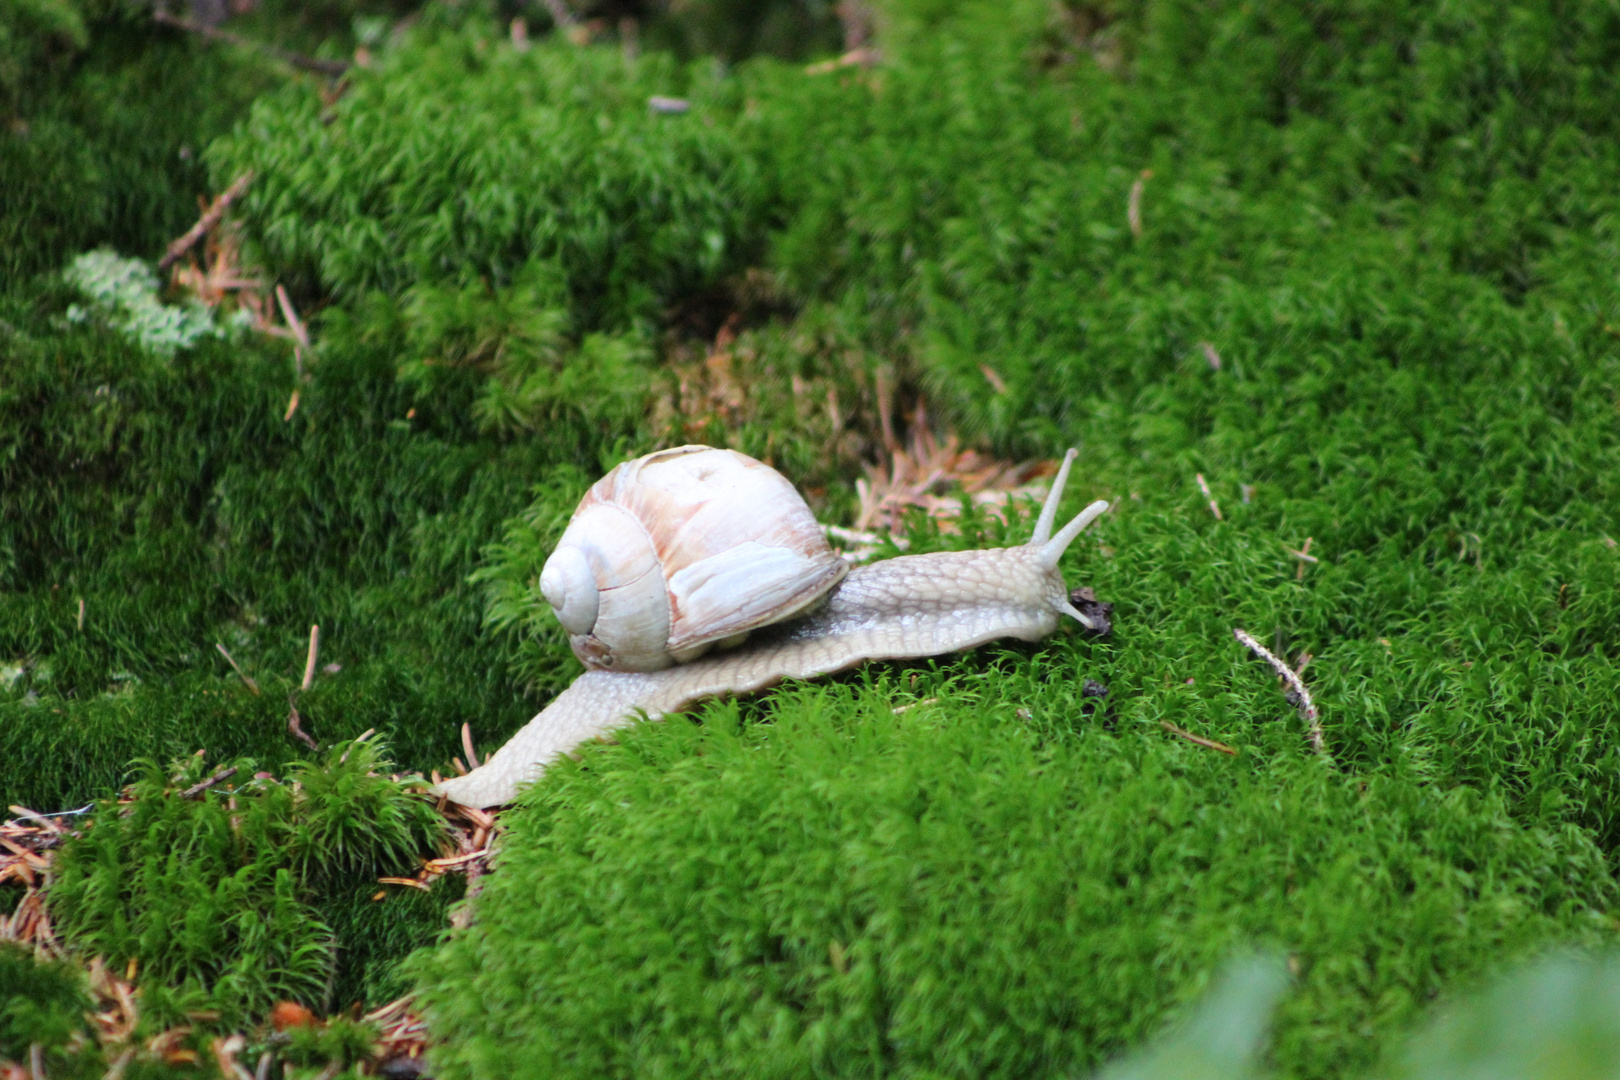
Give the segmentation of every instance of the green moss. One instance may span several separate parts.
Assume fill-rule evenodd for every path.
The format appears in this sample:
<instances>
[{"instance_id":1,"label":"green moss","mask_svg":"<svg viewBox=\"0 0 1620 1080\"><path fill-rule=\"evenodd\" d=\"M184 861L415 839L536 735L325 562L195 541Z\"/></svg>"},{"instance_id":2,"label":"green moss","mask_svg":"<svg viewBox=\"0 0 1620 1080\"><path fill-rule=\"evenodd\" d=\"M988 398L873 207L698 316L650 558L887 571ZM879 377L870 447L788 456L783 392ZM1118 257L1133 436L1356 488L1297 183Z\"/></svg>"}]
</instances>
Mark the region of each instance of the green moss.
<instances>
[{"instance_id":1,"label":"green moss","mask_svg":"<svg viewBox=\"0 0 1620 1080\"><path fill-rule=\"evenodd\" d=\"M558 265L581 327L616 329L657 318L662 307L713 285L757 250L760 238L758 171L739 153L727 119L739 106L728 82L653 54L632 63L608 49L579 49L553 38L522 53L502 42L487 23L469 20L465 30L424 30L385 55L375 73L355 72L349 92L328 113L312 90L296 86L260 101L249 120L210 148L210 161L219 177L253 168L260 177L243 203L244 220L268 269L291 287L353 301L376 288L396 297L415 284L508 286L535 260ZM695 115L660 115L647 107L651 95L685 95L699 102ZM446 8L429 8L429 24L444 22Z\"/></svg>"},{"instance_id":2,"label":"green moss","mask_svg":"<svg viewBox=\"0 0 1620 1080\"><path fill-rule=\"evenodd\" d=\"M1620 23L1598 0L1510 3L934 4L877 4L882 65L822 72L760 60L730 68L544 41L524 53L488 15L433 6L334 102L300 82L265 97L208 155L214 187L257 168L240 220L268 279L291 286L317 337L298 412L284 422L293 365L280 342L204 342L163 364L99 326L66 324L67 288L42 279L0 297L0 753L0 801L60 808L114 791L133 757L251 757L281 773L308 757L284 727L312 622L335 670L296 699L306 727L326 745L375 726L410 768L442 767L467 721L484 749L497 744L578 670L534 592L534 574L582 488L606 467L661 440L710 439L774 459L833 517L849 511L858 463L878 455L877 388L1011 457L1084 448L1075 497L1119 500L1066 567L1118 607L1116 636L893 666L635 731L557 771L528 797L469 934L418 961L452 1076L545 1060L561 1072L1072 1072L1137 1041L1197 990L1229 945L1257 940L1291 951L1302 973L1277 1013L1274 1059L1285 1076L1363 1072L1428 1000L1545 941L1611 939L1620 749L1606 704L1620 694L1620 428L1620 240L1614 231ZM0 152L14 267L55 271L92 243L147 256L192 219L198 133L224 130L258 86L220 58L159 34L114 43L89 23L91 45ZM297 934L335 931L341 1003L398 993L393 957L432 938L446 895L386 899L335 885L299 909ZM1308 667L1334 764L1306 761L1303 728L1268 672L1230 638L1238 624ZM918 550L1022 536L975 516L958 538L918 529ZM704 395L709 341L734 312L744 337L714 350L732 396ZM1176 739L1161 720L1241 748L1235 762ZM687 114L650 113L653 94L686 96ZM254 696L213 648L219 641L260 685ZM1110 687L1105 707L1078 696L1086 677ZM1193 478L1202 473L1224 509L1217 521Z\"/></svg>"},{"instance_id":3,"label":"green moss","mask_svg":"<svg viewBox=\"0 0 1620 1080\"><path fill-rule=\"evenodd\" d=\"M1599 939L1614 892L1603 855L1580 830L1518 826L1498 801L1466 789L1424 790L1400 779L1346 778L1283 748L1277 723L1252 730L1239 760L1170 739L1155 723L1123 718L1117 736L1078 712L1075 686L1038 673L1094 671L1081 650L1059 643L1030 665L1011 655L971 700L962 686L926 688L949 702L893 715L891 705L914 698L886 675L777 695L769 723L746 722L735 704L702 709L700 721L638 727L554 770L513 815L502 862L478 901L474 928L416 965L434 1026L453 1035L436 1059L446 1076L508 1075L523 1066L572 1075L1062 1075L1145 1033L1155 1017L1234 945L1257 938L1290 950L1305 972L1279 1017L1274 1053L1287 1074L1332 1074L1372 1062L1379 1037L1398 1029L1447 978L1552 938ZM1014 714L1019 705L1046 722L1044 735Z\"/></svg>"},{"instance_id":4,"label":"green moss","mask_svg":"<svg viewBox=\"0 0 1620 1080\"><path fill-rule=\"evenodd\" d=\"M11 942L0 942L0 1060L28 1063L33 1045L41 1047L43 1059L54 1075L81 1076L99 1075L100 1070L91 1071L90 1055L73 1053L69 1045L90 1035L86 1018L91 1003L81 974L67 963L39 960L28 949Z\"/></svg>"},{"instance_id":5,"label":"green moss","mask_svg":"<svg viewBox=\"0 0 1620 1080\"><path fill-rule=\"evenodd\" d=\"M147 6L117 0L55 3L32 0L24 5L8 5L0 25L0 183L8 195L0 209L0 280L8 290L37 274L60 270L75 254L101 245L129 255L156 259L165 245L197 219L197 198L211 189L199 157L210 140L228 128L252 99L284 77L250 51L210 49L151 23ZM50 50L42 31L28 30L19 36L30 47L16 52L3 41L16 11L52 12L81 24L73 41L83 49ZM20 65L21 74L8 86L7 64Z\"/></svg>"},{"instance_id":6,"label":"green moss","mask_svg":"<svg viewBox=\"0 0 1620 1080\"><path fill-rule=\"evenodd\" d=\"M319 765L296 766L284 782L256 772L250 758L230 763L236 774L187 798L185 792L211 775L215 766L198 754L167 770L146 762L123 803L105 799L80 835L64 845L56 857L48 898L62 933L76 948L119 966L136 961L150 1012L177 1024L206 1004L227 1028L265 1014L278 999L323 1004L330 987L336 942L310 903L317 897L376 875L409 871L417 857L437 851L445 829L430 801L408 793L410 786L379 774L389 766L376 745L350 742L335 746Z\"/></svg>"}]
</instances>

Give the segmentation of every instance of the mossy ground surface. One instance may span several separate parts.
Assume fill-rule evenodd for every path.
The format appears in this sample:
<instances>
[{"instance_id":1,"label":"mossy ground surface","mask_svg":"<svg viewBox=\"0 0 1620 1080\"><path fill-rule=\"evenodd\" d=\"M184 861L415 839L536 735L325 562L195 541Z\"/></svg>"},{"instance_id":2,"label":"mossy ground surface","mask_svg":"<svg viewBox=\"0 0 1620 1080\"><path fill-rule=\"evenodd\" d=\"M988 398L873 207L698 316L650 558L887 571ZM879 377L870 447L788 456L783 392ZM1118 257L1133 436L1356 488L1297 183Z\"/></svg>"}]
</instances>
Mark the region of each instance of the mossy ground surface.
<instances>
[{"instance_id":1,"label":"mossy ground surface","mask_svg":"<svg viewBox=\"0 0 1620 1080\"><path fill-rule=\"evenodd\" d=\"M815 74L765 57L730 66L543 38L524 51L485 14L435 6L350 75L347 93L160 34L91 47L0 146L0 169L33 195L5 203L0 372L0 801L56 809L113 793L134 758L251 757L276 772L307 754L285 731L311 623L322 625L324 673L297 707L323 744L378 728L402 767L445 768L466 721L483 747L496 746L578 670L533 591L534 573L579 493L608 464L661 443L703 438L775 460L829 521L847 516L888 395L1009 458L1083 450L1071 498L1118 500L1064 566L1116 607L1116 633L875 669L640 728L553 771L517 808L470 930L412 960L446 1076L575 1075L1071 1075L1151 1033L1235 948L1276 947L1294 959L1269 1059L1283 1076L1364 1075L1430 1002L1550 943L1612 943L1620 820L1620 148L1620 12L1592 2L877 6L883 63ZM150 259L193 215L204 159L214 191L249 167L257 176L235 217L255 272L287 285L316 337L296 414L291 346L252 335L155 357L102 323L66 320L77 295L52 271L97 243ZM385 998L405 984L390 963L435 932L444 900L384 913L343 892L313 902L351 951L343 992ZM1329 752L1319 759L1271 673L1231 638L1236 625L1308 668ZM916 548L1015 541L1029 526L969 516L959 536L915 524ZM1163 721L1237 749L1230 757L1171 735ZM81 214L45 197L72 175ZM648 112L653 94L687 98L685 114ZM257 696L228 668L217 641L259 682Z\"/></svg>"}]
</instances>

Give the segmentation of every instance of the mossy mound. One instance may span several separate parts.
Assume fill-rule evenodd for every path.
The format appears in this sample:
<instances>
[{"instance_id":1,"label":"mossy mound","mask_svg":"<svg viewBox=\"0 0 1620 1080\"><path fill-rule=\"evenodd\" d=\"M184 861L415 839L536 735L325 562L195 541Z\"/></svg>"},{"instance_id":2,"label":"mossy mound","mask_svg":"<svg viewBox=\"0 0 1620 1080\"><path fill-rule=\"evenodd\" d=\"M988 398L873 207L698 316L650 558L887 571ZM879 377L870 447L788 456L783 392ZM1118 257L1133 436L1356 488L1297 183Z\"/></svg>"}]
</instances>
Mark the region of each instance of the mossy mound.
<instances>
[{"instance_id":1,"label":"mossy mound","mask_svg":"<svg viewBox=\"0 0 1620 1080\"><path fill-rule=\"evenodd\" d=\"M1603 854L1581 830L1528 828L1512 821L1499 802L1464 788L1440 791L1389 778L1355 779L1256 741L1236 760L1134 724L1115 734L1073 712L1071 687L1038 681L1037 671L1085 669L1085 658L1058 646L1033 659L1015 658L971 705L960 692L901 714L895 676L778 694L768 724L723 705L659 728L643 726L555 771L507 820L512 829L470 931L415 965L434 1028L454 1034L434 1058L443 1075L712 1076L1065 1076L1149 1032L1168 1004L1189 993L1226 953L1256 939L1290 951L1299 979L1279 1018L1272 1057L1286 1075L1336 1075L1365 1066L1426 998L1486 955L1507 958L1550 939L1592 942L1611 932L1612 884ZM1042 735L1014 713L1017 703L1049 721Z\"/></svg>"}]
</instances>

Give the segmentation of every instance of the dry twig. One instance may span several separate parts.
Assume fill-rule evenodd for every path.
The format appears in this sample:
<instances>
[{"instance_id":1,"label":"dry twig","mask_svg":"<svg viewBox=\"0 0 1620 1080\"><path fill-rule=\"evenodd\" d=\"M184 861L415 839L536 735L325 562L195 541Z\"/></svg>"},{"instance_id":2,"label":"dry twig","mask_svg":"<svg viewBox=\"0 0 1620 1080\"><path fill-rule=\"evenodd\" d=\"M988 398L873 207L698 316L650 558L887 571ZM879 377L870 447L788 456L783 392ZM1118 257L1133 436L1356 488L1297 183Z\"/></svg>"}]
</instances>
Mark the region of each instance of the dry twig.
<instances>
[{"instance_id":1,"label":"dry twig","mask_svg":"<svg viewBox=\"0 0 1620 1080\"><path fill-rule=\"evenodd\" d=\"M1234 627L1234 637L1258 656L1270 664L1282 679L1291 687L1301 713L1307 722L1311 744L1317 753L1326 755L1325 741L1318 711L1298 672L1292 669L1245 630Z\"/></svg>"},{"instance_id":2,"label":"dry twig","mask_svg":"<svg viewBox=\"0 0 1620 1080\"><path fill-rule=\"evenodd\" d=\"M317 664L319 641L319 624L311 626L309 640L306 663L300 690L306 692L311 689L315 675Z\"/></svg>"},{"instance_id":3,"label":"dry twig","mask_svg":"<svg viewBox=\"0 0 1620 1080\"><path fill-rule=\"evenodd\" d=\"M1167 720L1161 720L1160 724L1162 728L1197 745L1218 751L1228 755L1236 755L1238 750L1226 744L1194 734Z\"/></svg>"},{"instance_id":4,"label":"dry twig","mask_svg":"<svg viewBox=\"0 0 1620 1080\"><path fill-rule=\"evenodd\" d=\"M254 173L250 170L236 178L226 190L216 197L194 225L184 234L170 243L158 264L159 272L166 270L186 253L221 221L227 208L245 192L253 177Z\"/></svg>"},{"instance_id":5,"label":"dry twig","mask_svg":"<svg viewBox=\"0 0 1620 1080\"><path fill-rule=\"evenodd\" d=\"M213 786L235 775L238 770L235 766L221 768L203 780L186 789L181 793L181 797L185 799L196 798Z\"/></svg>"},{"instance_id":6,"label":"dry twig","mask_svg":"<svg viewBox=\"0 0 1620 1080\"><path fill-rule=\"evenodd\" d=\"M313 751L319 751L319 744L302 728L302 717L296 707L296 694L289 694L289 715L287 725L287 729L289 733L307 746Z\"/></svg>"},{"instance_id":7,"label":"dry twig","mask_svg":"<svg viewBox=\"0 0 1620 1080\"><path fill-rule=\"evenodd\" d=\"M1140 239L1143 233L1142 203L1146 182L1153 177L1152 169L1143 168L1131 187L1128 199L1127 217L1130 230L1134 238Z\"/></svg>"},{"instance_id":8,"label":"dry twig","mask_svg":"<svg viewBox=\"0 0 1620 1080\"><path fill-rule=\"evenodd\" d=\"M1224 519L1220 507L1202 473L1195 474L1196 481L1201 491L1208 501L1209 506L1215 518L1219 521Z\"/></svg>"},{"instance_id":9,"label":"dry twig","mask_svg":"<svg viewBox=\"0 0 1620 1080\"><path fill-rule=\"evenodd\" d=\"M1316 557L1309 554L1313 540L1311 537L1307 537L1300 550L1285 548L1290 554L1300 561L1296 571L1296 580L1303 580L1307 564L1314 564L1319 561Z\"/></svg>"},{"instance_id":10,"label":"dry twig","mask_svg":"<svg viewBox=\"0 0 1620 1080\"><path fill-rule=\"evenodd\" d=\"M186 18L173 15L160 7L153 12L153 21L182 29L205 38L247 48L281 61L299 69L335 77L344 74L350 66L347 62L314 58L254 41L228 31L205 25Z\"/></svg>"},{"instance_id":11,"label":"dry twig","mask_svg":"<svg viewBox=\"0 0 1620 1080\"><path fill-rule=\"evenodd\" d=\"M247 675L221 643L216 642L216 648L224 657L239 677L255 696L261 695L261 691L258 685L251 677Z\"/></svg>"},{"instance_id":12,"label":"dry twig","mask_svg":"<svg viewBox=\"0 0 1620 1080\"><path fill-rule=\"evenodd\" d=\"M299 404L301 387L304 380L304 353L311 348L307 329L299 318L283 285L277 284L275 294L281 311L286 322L294 343L295 375L295 385L283 418L285 422L289 421L296 411Z\"/></svg>"}]
</instances>

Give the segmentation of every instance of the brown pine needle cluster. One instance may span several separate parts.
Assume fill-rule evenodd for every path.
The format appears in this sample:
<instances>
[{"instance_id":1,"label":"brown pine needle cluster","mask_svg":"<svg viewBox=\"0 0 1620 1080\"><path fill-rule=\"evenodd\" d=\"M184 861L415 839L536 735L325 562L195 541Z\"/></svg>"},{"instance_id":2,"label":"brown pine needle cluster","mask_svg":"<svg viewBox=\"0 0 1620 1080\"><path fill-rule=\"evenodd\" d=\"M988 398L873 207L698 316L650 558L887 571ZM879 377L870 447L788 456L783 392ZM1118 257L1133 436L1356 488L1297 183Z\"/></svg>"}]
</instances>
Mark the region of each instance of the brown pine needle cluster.
<instances>
[{"instance_id":1,"label":"brown pine needle cluster","mask_svg":"<svg viewBox=\"0 0 1620 1080\"><path fill-rule=\"evenodd\" d=\"M955 519L962 514L964 498L1002 519L1009 500L1021 496L1039 499L1047 489L1045 478L1055 474L1059 463L1052 460L1006 463L978 450L963 448L954 432L939 440L928 422L925 406L920 403L912 416L909 441L903 446L886 431L888 462L866 466L866 477L855 482L861 504L856 529L895 532L909 509L920 508L937 521L944 531L953 531Z\"/></svg>"}]
</instances>

